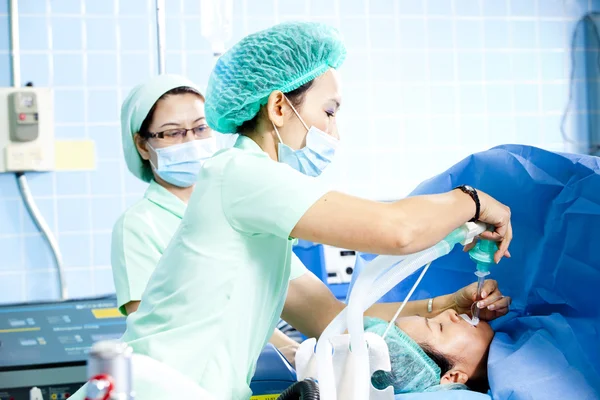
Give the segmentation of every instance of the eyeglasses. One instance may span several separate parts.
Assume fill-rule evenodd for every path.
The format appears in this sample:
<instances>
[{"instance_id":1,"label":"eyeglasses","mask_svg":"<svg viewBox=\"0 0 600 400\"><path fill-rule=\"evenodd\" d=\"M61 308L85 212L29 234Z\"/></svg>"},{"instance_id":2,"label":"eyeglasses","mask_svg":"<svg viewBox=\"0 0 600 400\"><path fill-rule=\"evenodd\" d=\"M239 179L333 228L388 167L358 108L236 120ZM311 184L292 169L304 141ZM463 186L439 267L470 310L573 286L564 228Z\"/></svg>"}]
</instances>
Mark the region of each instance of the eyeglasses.
<instances>
[{"instance_id":1,"label":"eyeglasses","mask_svg":"<svg viewBox=\"0 0 600 400\"><path fill-rule=\"evenodd\" d=\"M183 142L184 139L189 131L193 132L196 139L204 139L212 137L212 130L206 124L202 124L202 125L189 129L182 128L178 129L172 129L154 133L155 132L148 132L142 135L146 138L153 138L162 139L166 142L175 143Z\"/></svg>"}]
</instances>

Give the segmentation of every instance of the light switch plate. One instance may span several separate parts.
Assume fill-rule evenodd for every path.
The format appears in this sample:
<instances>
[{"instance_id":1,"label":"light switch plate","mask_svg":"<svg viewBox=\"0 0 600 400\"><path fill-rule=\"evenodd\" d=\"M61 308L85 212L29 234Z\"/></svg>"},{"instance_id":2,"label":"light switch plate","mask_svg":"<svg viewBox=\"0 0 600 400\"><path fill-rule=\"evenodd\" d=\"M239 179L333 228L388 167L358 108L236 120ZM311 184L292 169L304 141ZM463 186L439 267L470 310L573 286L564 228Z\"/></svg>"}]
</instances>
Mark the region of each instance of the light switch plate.
<instances>
[{"instance_id":1,"label":"light switch plate","mask_svg":"<svg viewBox=\"0 0 600 400\"><path fill-rule=\"evenodd\" d=\"M10 143L5 148L5 163L7 171L48 171L54 169L54 151L48 152L40 143Z\"/></svg>"}]
</instances>

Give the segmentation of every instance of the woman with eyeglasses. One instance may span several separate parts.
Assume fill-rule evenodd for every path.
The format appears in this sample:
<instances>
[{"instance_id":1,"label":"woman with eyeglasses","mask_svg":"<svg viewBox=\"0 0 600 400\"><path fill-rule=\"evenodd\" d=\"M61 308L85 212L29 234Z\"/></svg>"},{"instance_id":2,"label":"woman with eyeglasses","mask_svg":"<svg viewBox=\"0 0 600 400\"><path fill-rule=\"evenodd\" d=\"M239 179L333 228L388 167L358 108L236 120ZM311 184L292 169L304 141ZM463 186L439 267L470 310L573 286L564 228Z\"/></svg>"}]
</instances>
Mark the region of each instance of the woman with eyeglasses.
<instances>
[{"instance_id":1,"label":"woman with eyeglasses","mask_svg":"<svg viewBox=\"0 0 600 400\"><path fill-rule=\"evenodd\" d=\"M125 159L128 168L135 176L150 184L144 197L126 211L114 225L112 239L111 260L119 310L124 316L136 311L148 281L158 262L180 223L195 185L202 164L216 152L216 139L206 122L204 107L205 98L196 85L184 77L166 74L157 76L131 90L122 106L121 113L122 140ZM292 363L298 344L276 329L271 341ZM298 270L298 275L302 275L306 270Z\"/></svg>"},{"instance_id":2,"label":"woman with eyeglasses","mask_svg":"<svg viewBox=\"0 0 600 400\"><path fill-rule=\"evenodd\" d=\"M122 215L113 227L111 261L119 309L124 316L136 311L149 278L181 221L203 161L211 157L216 150L215 138L206 123L204 109L204 96L191 81L177 75L159 75L132 89L122 106L121 113L122 140L124 155L128 169L138 178L150 184L145 195Z\"/></svg>"}]
</instances>

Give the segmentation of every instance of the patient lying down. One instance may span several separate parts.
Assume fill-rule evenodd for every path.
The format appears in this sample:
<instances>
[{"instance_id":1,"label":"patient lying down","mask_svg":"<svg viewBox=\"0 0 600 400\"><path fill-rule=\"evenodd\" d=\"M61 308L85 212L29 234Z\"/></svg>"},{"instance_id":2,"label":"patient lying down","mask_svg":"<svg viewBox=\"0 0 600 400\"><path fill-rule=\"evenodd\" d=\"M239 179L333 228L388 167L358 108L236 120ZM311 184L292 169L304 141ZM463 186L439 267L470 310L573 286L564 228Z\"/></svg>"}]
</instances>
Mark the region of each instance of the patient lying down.
<instances>
[{"instance_id":1,"label":"patient lying down","mask_svg":"<svg viewBox=\"0 0 600 400\"><path fill-rule=\"evenodd\" d=\"M408 312L401 314L384 339L388 347L391 363L391 372L377 371L372 378L373 385L380 390L393 385L395 393L426 392L459 389L470 389L486 393L488 389L487 372L487 361L489 349L494 333L490 326L485 320L492 320L507 313L511 298L503 296L494 280L488 280L484 283L483 292L484 300L478 303L482 308L480 315L482 320L475 327L460 315L469 314L476 297L476 285L472 284L451 295L443 296L445 305L439 311L430 313L423 317L418 308L405 307ZM383 336L388 324L389 307L382 303L378 312L370 313L371 317L365 319L365 331ZM418 307L420 301L412 303Z\"/></svg>"},{"instance_id":2,"label":"patient lying down","mask_svg":"<svg viewBox=\"0 0 600 400\"><path fill-rule=\"evenodd\" d=\"M487 391L487 355L494 333L488 323L482 321L476 327L461 318L455 310L448 310L430 319L418 316L403 317L398 319L385 338L391 361L391 372L377 371L371 380L376 388L381 389L391 385L395 393L424 392L469 388L480 391ZM381 335L385 332L388 322L377 318L365 318L365 330Z\"/></svg>"}]
</instances>

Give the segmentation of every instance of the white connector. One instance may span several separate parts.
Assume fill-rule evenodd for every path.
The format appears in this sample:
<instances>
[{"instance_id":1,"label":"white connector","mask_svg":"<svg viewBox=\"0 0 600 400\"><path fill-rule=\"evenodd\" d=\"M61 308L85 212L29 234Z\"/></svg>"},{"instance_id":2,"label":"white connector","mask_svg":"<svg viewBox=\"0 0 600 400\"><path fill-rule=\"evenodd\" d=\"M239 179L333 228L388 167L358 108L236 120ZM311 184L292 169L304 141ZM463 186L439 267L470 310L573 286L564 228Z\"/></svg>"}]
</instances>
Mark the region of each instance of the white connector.
<instances>
[{"instance_id":1,"label":"white connector","mask_svg":"<svg viewBox=\"0 0 600 400\"><path fill-rule=\"evenodd\" d=\"M477 326L479 322L480 321L478 317L476 317L470 318L468 315L464 314L460 314L461 319L462 318L468 323L473 326Z\"/></svg>"},{"instance_id":2,"label":"white connector","mask_svg":"<svg viewBox=\"0 0 600 400\"><path fill-rule=\"evenodd\" d=\"M460 243L465 246L471 243L475 237L486 231L487 227L485 223L478 221L476 222L468 222L463 225L463 229L465 230L466 234L465 239Z\"/></svg>"},{"instance_id":3,"label":"white connector","mask_svg":"<svg viewBox=\"0 0 600 400\"><path fill-rule=\"evenodd\" d=\"M30 391L30 400L43 400L42 392L40 388L36 387L33 387Z\"/></svg>"}]
</instances>

